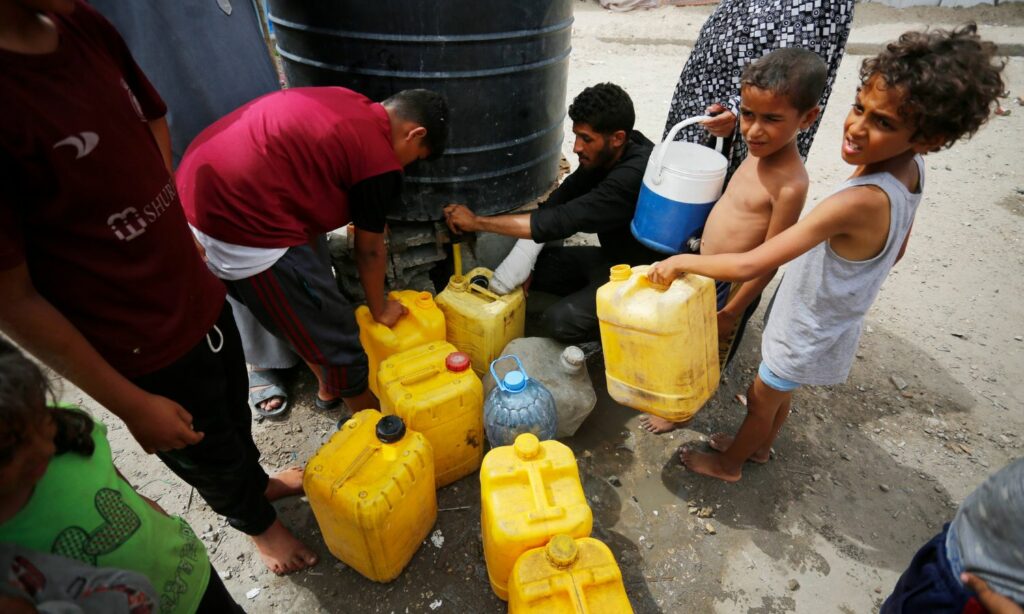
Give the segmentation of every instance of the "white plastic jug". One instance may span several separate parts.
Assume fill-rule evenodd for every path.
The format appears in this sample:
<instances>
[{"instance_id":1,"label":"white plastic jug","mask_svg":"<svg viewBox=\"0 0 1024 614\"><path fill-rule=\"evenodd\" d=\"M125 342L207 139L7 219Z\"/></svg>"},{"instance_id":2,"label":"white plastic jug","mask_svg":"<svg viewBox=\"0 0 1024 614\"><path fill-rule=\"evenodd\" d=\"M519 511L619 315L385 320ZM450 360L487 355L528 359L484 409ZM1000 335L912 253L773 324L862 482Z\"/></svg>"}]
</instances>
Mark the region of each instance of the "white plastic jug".
<instances>
[{"instance_id":1,"label":"white plastic jug","mask_svg":"<svg viewBox=\"0 0 1024 614\"><path fill-rule=\"evenodd\" d=\"M703 227L712 207L721 195L729 163L721 152L722 140L717 138L718 151L693 143L673 140L683 127L709 119L709 116L697 116L678 123L670 131L663 142L656 146L649 159L631 227L633 235L646 246L661 253L674 254L685 250L687 241Z\"/></svg>"}]
</instances>

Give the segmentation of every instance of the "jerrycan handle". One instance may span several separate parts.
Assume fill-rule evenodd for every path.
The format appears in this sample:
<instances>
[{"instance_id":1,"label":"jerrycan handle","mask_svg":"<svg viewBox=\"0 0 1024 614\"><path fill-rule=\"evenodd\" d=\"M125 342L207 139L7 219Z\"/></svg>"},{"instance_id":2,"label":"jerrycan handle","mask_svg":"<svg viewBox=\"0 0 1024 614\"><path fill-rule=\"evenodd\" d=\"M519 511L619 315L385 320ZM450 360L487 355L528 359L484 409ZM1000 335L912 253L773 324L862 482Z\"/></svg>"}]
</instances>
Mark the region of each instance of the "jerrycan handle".
<instances>
[{"instance_id":1,"label":"jerrycan handle","mask_svg":"<svg viewBox=\"0 0 1024 614\"><path fill-rule=\"evenodd\" d=\"M499 378L495 370L495 365L502 360L511 359L515 360L519 372L521 372L524 378L524 384L529 381L529 377L525 371L519 358L514 355L507 355L498 358L491 362L490 371L498 387L505 392L516 392L505 386L503 378Z\"/></svg>"},{"instance_id":2,"label":"jerrycan handle","mask_svg":"<svg viewBox=\"0 0 1024 614\"><path fill-rule=\"evenodd\" d=\"M659 292L664 292L671 287L671 282L668 284L655 283L648 275L649 269L643 275L639 276L639 283L647 286Z\"/></svg>"},{"instance_id":3,"label":"jerrycan handle","mask_svg":"<svg viewBox=\"0 0 1024 614\"><path fill-rule=\"evenodd\" d=\"M373 316L369 311L369 307L367 304L367 314L366 323L370 329L376 331L377 336L387 337L391 343L395 342L397 336L392 327L389 327L376 321ZM411 305L395 296L395 292L389 292L386 297L386 300L393 300L398 302L405 308L407 313L400 316L399 320L407 317L411 317L415 310L410 309ZM429 293L423 292L417 296L417 300L422 301L424 293L429 296ZM382 332L387 330L387 333Z\"/></svg>"},{"instance_id":4,"label":"jerrycan handle","mask_svg":"<svg viewBox=\"0 0 1024 614\"><path fill-rule=\"evenodd\" d=\"M435 366L429 366L423 369L405 376L399 380L403 386L410 386L420 383L438 375L441 371Z\"/></svg>"},{"instance_id":5,"label":"jerrycan handle","mask_svg":"<svg viewBox=\"0 0 1024 614\"><path fill-rule=\"evenodd\" d=\"M501 297L487 288L471 282L467 286L468 291L477 293L493 302L501 299Z\"/></svg>"},{"instance_id":6,"label":"jerrycan handle","mask_svg":"<svg viewBox=\"0 0 1024 614\"><path fill-rule=\"evenodd\" d=\"M681 129L690 125L708 120L712 116L702 115L689 118L682 121L673 126L662 143L657 148L657 154L655 172L653 181L656 185L661 184L664 158L667 152L668 144L672 143L678 133ZM723 139L717 136L715 150L721 154L723 147Z\"/></svg>"}]
</instances>

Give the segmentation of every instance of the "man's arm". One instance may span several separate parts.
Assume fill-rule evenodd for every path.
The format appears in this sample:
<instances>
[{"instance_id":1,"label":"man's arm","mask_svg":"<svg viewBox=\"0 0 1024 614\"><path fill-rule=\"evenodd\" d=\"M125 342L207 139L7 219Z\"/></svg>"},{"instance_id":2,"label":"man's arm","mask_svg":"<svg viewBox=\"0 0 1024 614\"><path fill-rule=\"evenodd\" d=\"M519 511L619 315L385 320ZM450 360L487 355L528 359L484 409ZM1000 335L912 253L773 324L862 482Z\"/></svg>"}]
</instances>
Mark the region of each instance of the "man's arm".
<instances>
[{"instance_id":1,"label":"man's arm","mask_svg":"<svg viewBox=\"0 0 1024 614\"><path fill-rule=\"evenodd\" d=\"M537 209L528 213L509 214L494 216L479 216L466 206L459 204L451 204L444 208L445 220L451 231L456 233L469 232L489 232L522 239L533 239L532 216L542 210L558 208L571 202L587 193L584 188L577 170L566 178ZM543 242L555 239L543 238L537 242ZM572 231L564 236L570 236L577 231Z\"/></svg>"},{"instance_id":2,"label":"man's arm","mask_svg":"<svg viewBox=\"0 0 1024 614\"><path fill-rule=\"evenodd\" d=\"M171 141L171 137L168 124L165 116L148 122L149 127L157 143L162 155L167 171L173 175L173 159Z\"/></svg>"},{"instance_id":3,"label":"man's arm","mask_svg":"<svg viewBox=\"0 0 1024 614\"><path fill-rule=\"evenodd\" d=\"M804 218L786 230L752 250L739 254L719 254L708 256L689 254L677 255L657 263L647 272L653 282L667 284L685 273L693 273L724 281L745 281L752 280L771 271L805 253L821 242L841 234L861 223L864 218L875 215L888 205L887 196L870 189L851 188L840 192L826 199Z\"/></svg>"},{"instance_id":4,"label":"man's arm","mask_svg":"<svg viewBox=\"0 0 1024 614\"><path fill-rule=\"evenodd\" d=\"M510 214L494 216L478 216L467 207L463 205L452 204L445 207L444 211L446 222L451 230L456 233L469 232L489 232L517 238L532 239L530 223L531 213Z\"/></svg>"},{"instance_id":5,"label":"man's arm","mask_svg":"<svg viewBox=\"0 0 1024 614\"><path fill-rule=\"evenodd\" d=\"M192 431L192 417L183 407L167 398L147 393L119 373L106 362L74 326L51 304L37 292L31 281L26 264L22 263L12 268L0 271L0 317L0 329L17 343L77 386L124 421L135 438L147 453L180 448L200 442L204 434Z\"/></svg>"},{"instance_id":6,"label":"man's arm","mask_svg":"<svg viewBox=\"0 0 1024 614\"><path fill-rule=\"evenodd\" d=\"M772 270L743 284L737 292L718 313L718 327L720 337L726 338L731 335L736 325L751 303L756 299L775 276L777 269ZM794 188L787 185L782 188L773 203L770 220L765 239L767 241L794 225L798 220L806 199L807 184Z\"/></svg>"},{"instance_id":7,"label":"man's arm","mask_svg":"<svg viewBox=\"0 0 1024 614\"><path fill-rule=\"evenodd\" d=\"M365 292L368 308L375 321L389 327L393 326L406 311L400 303L385 299L386 256L386 247L383 233L378 233L353 227L355 234L355 257L360 282Z\"/></svg>"}]
</instances>

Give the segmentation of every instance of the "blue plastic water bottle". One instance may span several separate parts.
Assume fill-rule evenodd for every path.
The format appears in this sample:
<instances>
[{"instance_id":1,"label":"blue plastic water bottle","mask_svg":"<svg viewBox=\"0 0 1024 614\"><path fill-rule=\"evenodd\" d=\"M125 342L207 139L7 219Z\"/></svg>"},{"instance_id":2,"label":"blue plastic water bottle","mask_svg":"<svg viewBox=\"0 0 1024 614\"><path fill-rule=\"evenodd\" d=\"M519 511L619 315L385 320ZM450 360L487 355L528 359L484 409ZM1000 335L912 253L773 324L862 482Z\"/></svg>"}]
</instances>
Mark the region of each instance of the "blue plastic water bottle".
<instances>
[{"instance_id":1,"label":"blue plastic water bottle","mask_svg":"<svg viewBox=\"0 0 1024 614\"><path fill-rule=\"evenodd\" d=\"M511 355L498 358L491 363L490 370L497 385L488 395L484 405L484 419L486 436L492 447L511 445L517 436L524 433L533 433L540 440L552 439L556 435L557 425L557 417L555 401L551 393L538 381L530 378L526 373L519 358ZM505 359L515 360L518 368L507 373L503 378L498 378L494 365Z\"/></svg>"}]
</instances>

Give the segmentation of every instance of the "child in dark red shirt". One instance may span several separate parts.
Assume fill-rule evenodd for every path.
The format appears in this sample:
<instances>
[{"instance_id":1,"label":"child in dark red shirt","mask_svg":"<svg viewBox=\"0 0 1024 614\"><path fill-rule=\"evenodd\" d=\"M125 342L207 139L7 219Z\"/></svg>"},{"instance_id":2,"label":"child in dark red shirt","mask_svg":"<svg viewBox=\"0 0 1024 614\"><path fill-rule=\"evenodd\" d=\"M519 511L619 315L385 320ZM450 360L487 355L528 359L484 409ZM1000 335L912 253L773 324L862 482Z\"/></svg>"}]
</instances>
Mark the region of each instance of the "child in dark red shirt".
<instances>
[{"instance_id":1,"label":"child in dark red shirt","mask_svg":"<svg viewBox=\"0 0 1024 614\"><path fill-rule=\"evenodd\" d=\"M281 525L268 499L301 492L301 471L294 470L269 478L259 464L246 400L248 383L240 343L222 283L210 274L194 247L170 172L170 146L163 102L136 65L116 30L86 4L75 0L0 0L0 159L0 307L0 329L120 417L147 452L154 452L235 527L251 535L270 569L282 574L315 563L316 557Z\"/></svg>"}]
</instances>

